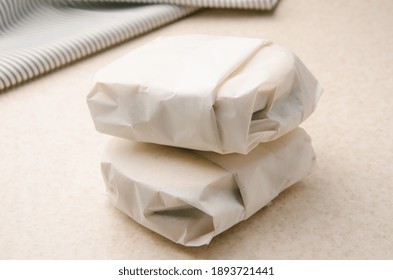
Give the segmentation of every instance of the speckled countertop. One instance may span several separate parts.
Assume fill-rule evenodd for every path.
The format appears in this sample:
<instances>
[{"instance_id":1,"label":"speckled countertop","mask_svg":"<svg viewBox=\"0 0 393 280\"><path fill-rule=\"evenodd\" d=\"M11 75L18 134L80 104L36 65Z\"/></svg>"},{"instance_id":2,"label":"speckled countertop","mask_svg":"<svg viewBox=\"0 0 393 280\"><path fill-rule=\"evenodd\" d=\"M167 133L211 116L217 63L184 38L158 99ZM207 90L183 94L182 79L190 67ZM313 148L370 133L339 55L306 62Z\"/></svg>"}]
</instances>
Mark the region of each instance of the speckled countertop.
<instances>
[{"instance_id":1,"label":"speckled countertop","mask_svg":"<svg viewBox=\"0 0 393 280\"><path fill-rule=\"evenodd\" d=\"M282 0L273 13L249 11L225 10L204 10L185 19L112 49L11 90L0 95L0 259L393 259L393 33L393 1L337 0L328 1ZM210 245L197 248L182 247L142 227L111 206L104 193L105 188L101 177L97 149L105 137L95 131L85 100L92 74L109 62L121 56L130 50L161 35L176 35L190 33L229 35L268 38L293 50L321 82L325 91L313 116L302 125L312 137L319 163L313 174L283 193L267 208L215 238Z\"/></svg>"}]
</instances>

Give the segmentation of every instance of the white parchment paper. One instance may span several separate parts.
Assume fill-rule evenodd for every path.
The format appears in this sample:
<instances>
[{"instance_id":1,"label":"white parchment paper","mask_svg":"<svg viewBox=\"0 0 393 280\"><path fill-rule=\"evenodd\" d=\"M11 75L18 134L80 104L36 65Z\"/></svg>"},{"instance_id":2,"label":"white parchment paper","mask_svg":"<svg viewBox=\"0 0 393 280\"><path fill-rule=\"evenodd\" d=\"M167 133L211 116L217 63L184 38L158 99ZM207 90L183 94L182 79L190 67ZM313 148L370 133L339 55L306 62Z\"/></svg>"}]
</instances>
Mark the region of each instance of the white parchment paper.
<instances>
[{"instance_id":1,"label":"white parchment paper","mask_svg":"<svg viewBox=\"0 0 393 280\"><path fill-rule=\"evenodd\" d=\"M208 244L213 237L252 215L266 205L282 191L302 179L311 171L315 158L309 136L299 128L271 142L259 145L247 155L237 154L223 155L211 152L203 152L145 143L138 143L118 138L114 138L104 145L101 151L102 163L102 172L107 188L107 193L114 205L139 223L175 242L189 246L197 246Z\"/></svg>"},{"instance_id":2,"label":"white parchment paper","mask_svg":"<svg viewBox=\"0 0 393 280\"><path fill-rule=\"evenodd\" d=\"M95 76L92 88L86 99L97 131L139 142L146 142L220 153L239 153L246 154L260 143L271 141L294 129L312 113L322 91L317 81L296 56L291 52L266 40L245 38L196 35L159 38L137 49L99 71Z\"/></svg>"}]
</instances>

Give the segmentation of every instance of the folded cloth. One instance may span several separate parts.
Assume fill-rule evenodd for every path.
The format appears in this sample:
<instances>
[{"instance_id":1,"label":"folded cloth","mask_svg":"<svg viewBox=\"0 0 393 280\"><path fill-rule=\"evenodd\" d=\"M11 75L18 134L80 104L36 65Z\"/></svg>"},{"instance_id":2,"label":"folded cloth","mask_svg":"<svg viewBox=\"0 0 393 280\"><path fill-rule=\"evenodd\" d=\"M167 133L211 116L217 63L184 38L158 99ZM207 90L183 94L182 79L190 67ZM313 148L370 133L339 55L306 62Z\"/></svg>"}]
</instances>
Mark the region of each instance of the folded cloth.
<instances>
[{"instance_id":1,"label":"folded cloth","mask_svg":"<svg viewBox=\"0 0 393 280\"><path fill-rule=\"evenodd\" d=\"M102 162L101 167L108 195L115 206L139 223L175 242L189 246L197 246L208 244L213 237L252 215L267 204L285 189L302 179L310 172L315 158L310 139L303 130L299 128L274 141L259 145L247 155L236 154L222 155L211 152L202 152L144 143L138 143L114 137L102 147L101 154Z\"/></svg>"},{"instance_id":2,"label":"folded cloth","mask_svg":"<svg viewBox=\"0 0 393 280\"><path fill-rule=\"evenodd\" d=\"M294 129L313 112L322 89L317 81L296 56L289 51L266 40L246 38L194 35L160 38L131 52L98 72L94 79L92 88L87 98L88 105L97 130L104 133L132 140L221 153L241 153L246 154L260 143L271 141Z\"/></svg>"},{"instance_id":3,"label":"folded cloth","mask_svg":"<svg viewBox=\"0 0 393 280\"><path fill-rule=\"evenodd\" d=\"M218 7L272 10L278 0L206 0L202 1L188 0L36 0L32 1L20 0L0 0L0 91L27 81L48 72L144 33L184 17L196 11L202 7ZM139 5L143 4L162 3L158 5ZM183 6L172 4L182 4Z\"/></svg>"},{"instance_id":4,"label":"folded cloth","mask_svg":"<svg viewBox=\"0 0 393 280\"><path fill-rule=\"evenodd\" d=\"M38 0L34 1L18 0L0 0L0 91L25 82L41 75L107 48L172 22L195 12L198 8L172 5L144 5L128 3L117 3L98 1L82 1Z\"/></svg>"},{"instance_id":5,"label":"folded cloth","mask_svg":"<svg viewBox=\"0 0 393 280\"><path fill-rule=\"evenodd\" d=\"M206 0L202 1L198 0L128 0L130 2L139 3L158 3L162 4L163 3L180 5L187 6L201 7L212 8L230 8L245 9L266 10L270 10L274 8L279 0ZM123 2L127 0L109 0L109 2ZM100 1L104 1L108 2L108 0L99 0Z\"/></svg>"}]
</instances>

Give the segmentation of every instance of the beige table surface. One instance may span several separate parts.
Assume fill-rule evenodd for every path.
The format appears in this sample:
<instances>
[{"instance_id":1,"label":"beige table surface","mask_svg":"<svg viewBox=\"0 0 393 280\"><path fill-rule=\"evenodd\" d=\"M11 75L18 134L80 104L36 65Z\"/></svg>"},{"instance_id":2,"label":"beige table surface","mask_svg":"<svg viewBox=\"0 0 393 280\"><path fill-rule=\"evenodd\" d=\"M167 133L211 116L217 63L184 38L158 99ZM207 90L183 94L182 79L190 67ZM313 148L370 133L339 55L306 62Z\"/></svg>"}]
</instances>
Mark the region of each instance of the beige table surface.
<instances>
[{"instance_id":1,"label":"beige table surface","mask_svg":"<svg viewBox=\"0 0 393 280\"><path fill-rule=\"evenodd\" d=\"M204 10L185 19L24 85L0 94L0 259L393 259L393 19L393 1L337 0L326 1L292 0L281 0L274 13L230 10ZM318 166L314 173L280 195L270 206L215 238L210 245L197 248L187 248L173 243L141 226L113 207L106 198L104 184L101 177L97 149L105 137L95 131L85 100L93 72L132 49L161 35L189 34L189 33L233 35L268 38L293 50L317 77L326 90L314 115L302 125L312 137L318 160Z\"/></svg>"}]
</instances>

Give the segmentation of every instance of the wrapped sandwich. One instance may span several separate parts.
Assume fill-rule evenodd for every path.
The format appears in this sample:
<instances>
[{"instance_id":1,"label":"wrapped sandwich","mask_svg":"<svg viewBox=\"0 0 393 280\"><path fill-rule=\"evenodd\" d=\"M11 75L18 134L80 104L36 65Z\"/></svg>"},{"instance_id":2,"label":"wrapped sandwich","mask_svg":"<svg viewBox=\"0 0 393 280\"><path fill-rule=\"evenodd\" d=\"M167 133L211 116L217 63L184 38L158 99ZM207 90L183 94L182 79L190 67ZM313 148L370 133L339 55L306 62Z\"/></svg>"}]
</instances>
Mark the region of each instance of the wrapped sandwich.
<instances>
[{"instance_id":1,"label":"wrapped sandwich","mask_svg":"<svg viewBox=\"0 0 393 280\"><path fill-rule=\"evenodd\" d=\"M235 154L224 155L211 152L196 151L146 143L138 143L114 137L104 145L101 151L101 168L108 195L114 205L137 222L175 242L189 246L197 246L208 244L213 237L249 217L272 201L279 193L308 175L314 163L315 158L309 136L299 128L271 142L259 145L247 155Z\"/></svg>"},{"instance_id":2,"label":"wrapped sandwich","mask_svg":"<svg viewBox=\"0 0 393 280\"><path fill-rule=\"evenodd\" d=\"M96 129L100 132L139 142L145 142L205 151L213 151L221 154L234 153L246 154L261 143L272 141L293 130L313 112L321 92L318 82L297 57L290 51L267 40L244 38L196 35L158 38L154 41L132 51L127 55L107 66L96 74L87 101Z\"/></svg>"}]
</instances>

